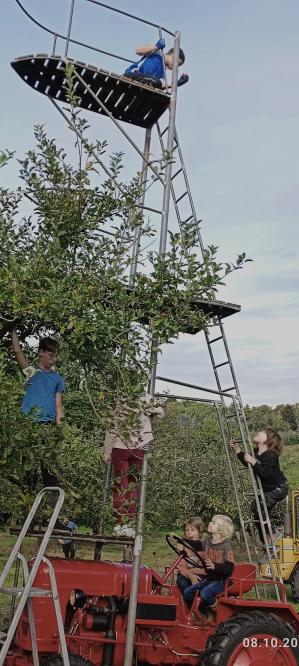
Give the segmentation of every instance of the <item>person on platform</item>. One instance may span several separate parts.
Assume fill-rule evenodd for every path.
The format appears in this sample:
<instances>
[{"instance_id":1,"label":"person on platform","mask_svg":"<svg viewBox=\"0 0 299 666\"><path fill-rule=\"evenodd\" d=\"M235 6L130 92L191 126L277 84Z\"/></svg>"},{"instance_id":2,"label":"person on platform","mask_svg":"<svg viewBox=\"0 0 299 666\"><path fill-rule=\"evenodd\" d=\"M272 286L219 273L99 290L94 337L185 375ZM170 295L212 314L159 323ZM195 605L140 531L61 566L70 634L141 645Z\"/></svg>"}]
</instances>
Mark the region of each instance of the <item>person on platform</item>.
<instances>
[{"instance_id":1,"label":"person on platform","mask_svg":"<svg viewBox=\"0 0 299 666\"><path fill-rule=\"evenodd\" d=\"M165 40L161 37L155 45L151 44L141 46L136 49L136 53L141 59L131 64L124 72L124 76L128 77L141 83L147 83L157 88L166 88L165 73L165 69L173 70L174 61L174 49L172 48L167 51L163 57L163 50L165 47ZM178 87L188 82L189 78L188 74L182 74L178 80ZM185 62L185 56L184 52L181 48L179 51L179 67Z\"/></svg>"}]
</instances>

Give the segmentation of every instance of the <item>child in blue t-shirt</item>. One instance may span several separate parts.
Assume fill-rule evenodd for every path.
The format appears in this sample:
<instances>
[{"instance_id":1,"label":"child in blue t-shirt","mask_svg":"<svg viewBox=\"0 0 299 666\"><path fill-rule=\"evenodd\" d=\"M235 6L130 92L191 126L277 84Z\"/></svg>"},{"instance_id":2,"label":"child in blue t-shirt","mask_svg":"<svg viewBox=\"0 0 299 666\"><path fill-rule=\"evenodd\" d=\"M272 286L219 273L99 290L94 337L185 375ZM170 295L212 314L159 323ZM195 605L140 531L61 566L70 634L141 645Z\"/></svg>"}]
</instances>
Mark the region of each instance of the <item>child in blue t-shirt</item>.
<instances>
[{"instance_id":1,"label":"child in blue t-shirt","mask_svg":"<svg viewBox=\"0 0 299 666\"><path fill-rule=\"evenodd\" d=\"M165 87L165 77L163 59L161 52L165 46L165 42L162 37L155 45L147 45L136 48L136 54L141 56L141 60L133 63L126 69L124 75L141 82L147 83L151 83L154 87L161 88ZM165 54L164 59L165 67L170 70L173 70L174 52L173 47ZM178 81L178 86L182 85L189 80L188 74L182 74ZM179 51L179 67L185 62L185 54L181 48Z\"/></svg>"},{"instance_id":2,"label":"child in blue t-shirt","mask_svg":"<svg viewBox=\"0 0 299 666\"><path fill-rule=\"evenodd\" d=\"M22 401L21 410L23 414L28 415L34 409L34 420L42 424L53 424L60 425L63 417L62 402L62 395L64 391L64 381L60 374L55 371L53 367L57 361L59 348L58 342L52 338L46 337L41 339L38 348L38 359L35 365L30 366L20 346L18 335L16 329L12 329L12 347L18 364L25 378L25 394ZM41 460L42 473L44 485L53 486L59 485L57 477L45 467Z\"/></svg>"}]
</instances>

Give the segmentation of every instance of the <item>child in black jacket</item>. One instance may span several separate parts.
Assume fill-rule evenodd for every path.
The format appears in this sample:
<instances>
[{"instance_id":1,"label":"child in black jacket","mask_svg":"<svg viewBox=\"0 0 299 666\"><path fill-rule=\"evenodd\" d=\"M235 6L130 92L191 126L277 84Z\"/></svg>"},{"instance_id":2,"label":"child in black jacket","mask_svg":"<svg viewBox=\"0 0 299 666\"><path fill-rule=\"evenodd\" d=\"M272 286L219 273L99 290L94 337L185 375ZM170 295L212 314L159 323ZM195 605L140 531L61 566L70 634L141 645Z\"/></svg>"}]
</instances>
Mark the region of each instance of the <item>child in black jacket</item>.
<instances>
[{"instance_id":1,"label":"child in black jacket","mask_svg":"<svg viewBox=\"0 0 299 666\"><path fill-rule=\"evenodd\" d=\"M248 453L244 453L234 440L230 440L230 445L236 452L238 458L244 466L251 464L254 474L260 478L269 515L271 515L277 503L283 500L288 495L288 483L286 478L280 469L279 462L279 456L283 447L282 441L279 435L274 429L268 427L263 430L259 431L254 438L254 442L258 445L254 450L254 456ZM251 508L255 524L262 542L264 541L255 499L251 504ZM271 523L274 542L282 536ZM269 545L272 545L267 528L266 532L269 539Z\"/></svg>"}]
</instances>

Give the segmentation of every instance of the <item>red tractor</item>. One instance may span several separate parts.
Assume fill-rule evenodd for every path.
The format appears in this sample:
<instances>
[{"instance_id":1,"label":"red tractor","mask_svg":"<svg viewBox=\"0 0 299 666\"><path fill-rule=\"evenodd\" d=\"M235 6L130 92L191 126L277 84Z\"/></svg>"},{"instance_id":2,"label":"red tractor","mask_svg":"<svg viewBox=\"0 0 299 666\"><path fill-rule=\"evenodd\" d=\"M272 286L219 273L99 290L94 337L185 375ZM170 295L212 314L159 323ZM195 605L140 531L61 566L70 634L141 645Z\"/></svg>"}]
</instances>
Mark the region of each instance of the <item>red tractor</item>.
<instances>
[{"instance_id":1,"label":"red tractor","mask_svg":"<svg viewBox=\"0 0 299 666\"><path fill-rule=\"evenodd\" d=\"M191 610L187 608L174 581L173 574L180 560L188 557L188 552L179 550L178 542L184 546L184 540L174 536L167 536L168 545L177 553L177 559L162 577L151 568L142 565L140 572L134 647L133 665L187 664L193 666L296 666L299 662L299 619L293 606L287 602L283 584L256 579L256 567L251 564L237 564L231 578L226 582L225 591L219 596L215 622L209 625L198 613L198 598L194 599ZM71 666L123 666L125 648L132 568L129 564L106 561L70 560L51 558L57 584L60 605ZM31 599L35 622L38 656L44 666L61 666L62 660L53 599L45 596ZM28 608L26 604L10 650L6 658L6 666L32 666L33 660ZM40 564L34 583L38 589L49 590L49 570L46 560ZM274 588L279 589L281 601L271 599L260 601L255 592L262 583L268 588L270 597L274 595Z\"/></svg>"}]
</instances>

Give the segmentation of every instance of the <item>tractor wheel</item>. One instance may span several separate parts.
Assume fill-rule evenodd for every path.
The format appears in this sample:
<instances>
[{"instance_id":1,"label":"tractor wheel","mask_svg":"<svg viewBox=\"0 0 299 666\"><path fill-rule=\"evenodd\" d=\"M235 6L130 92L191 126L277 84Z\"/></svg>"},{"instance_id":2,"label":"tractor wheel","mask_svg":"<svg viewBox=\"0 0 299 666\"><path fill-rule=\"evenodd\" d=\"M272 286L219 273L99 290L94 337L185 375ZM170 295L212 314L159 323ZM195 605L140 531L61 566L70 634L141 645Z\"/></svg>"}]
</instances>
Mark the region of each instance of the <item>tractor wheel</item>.
<instances>
[{"instance_id":1,"label":"tractor wheel","mask_svg":"<svg viewBox=\"0 0 299 666\"><path fill-rule=\"evenodd\" d=\"M77 654L69 653L70 666L94 666L91 661ZM56 654L52 654L47 657L43 660L43 666L63 666L63 660L61 656Z\"/></svg>"},{"instance_id":2,"label":"tractor wheel","mask_svg":"<svg viewBox=\"0 0 299 666\"><path fill-rule=\"evenodd\" d=\"M293 598L295 602L299 602L299 564L297 564L292 573L290 580L291 589Z\"/></svg>"},{"instance_id":3,"label":"tractor wheel","mask_svg":"<svg viewBox=\"0 0 299 666\"><path fill-rule=\"evenodd\" d=\"M299 662L299 639L290 626L271 613L262 611L252 611L252 612L236 615L226 622L220 624L215 634L208 639L205 651L202 656L201 666L249 666L297 666Z\"/></svg>"}]
</instances>

